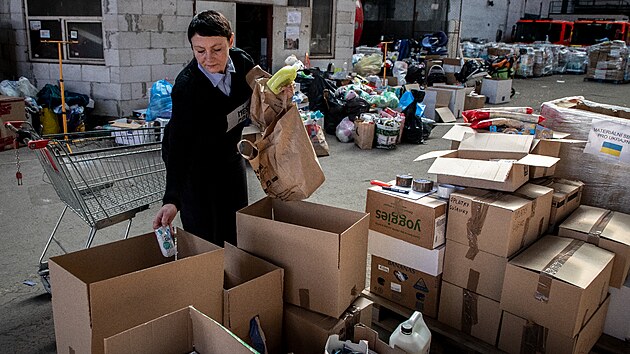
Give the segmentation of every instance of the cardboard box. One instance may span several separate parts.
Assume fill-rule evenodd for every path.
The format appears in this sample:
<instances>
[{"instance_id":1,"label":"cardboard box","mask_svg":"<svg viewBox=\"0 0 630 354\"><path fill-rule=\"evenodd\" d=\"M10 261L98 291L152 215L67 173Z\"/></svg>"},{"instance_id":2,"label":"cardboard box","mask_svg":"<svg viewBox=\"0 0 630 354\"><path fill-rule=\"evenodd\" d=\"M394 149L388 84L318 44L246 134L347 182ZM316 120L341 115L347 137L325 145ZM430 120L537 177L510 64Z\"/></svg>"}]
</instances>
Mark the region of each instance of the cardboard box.
<instances>
[{"instance_id":1,"label":"cardboard box","mask_svg":"<svg viewBox=\"0 0 630 354\"><path fill-rule=\"evenodd\" d=\"M464 106L464 110L469 110L483 108L485 105L486 100L486 96L482 95L475 94L473 93L474 94L469 94L465 96Z\"/></svg>"},{"instance_id":2,"label":"cardboard box","mask_svg":"<svg viewBox=\"0 0 630 354\"><path fill-rule=\"evenodd\" d=\"M0 138L7 138L14 137L13 133L4 127L4 122L11 121L25 121L26 119L25 103L24 98L20 97L15 97L0 95Z\"/></svg>"},{"instance_id":3,"label":"cardboard box","mask_svg":"<svg viewBox=\"0 0 630 354\"><path fill-rule=\"evenodd\" d=\"M512 83L512 79L504 80L499 80L484 78L482 83L481 94L486 96L489 104L497 104L506 103L510 101L511 97Z\"/></svg>"},{"instance_id":4,"label":"cardboard box","mask_svg":"<svg viewBox=\"0 0 630 354\"><path fill-rule=\"evenodd\" d=\"M334 317L339 317L359 295L365 286L369 219L369 214L303 201L295 201L285 202L275 198L266 197L237 212L237 243L240 248L269 261L283 268L285 272L284 301L317 312Z\"/></svg>"},{"instance_id":5,"label":"cardboard box","mask_svg":"<svg viewBox=\"0 0 630 354\"><path fill-rule=\"evenodd\" d=\"M354 332L354 341L357 342L364 340L368 342L368 348L373 351L380 354L405 354L406 352L397 347L395 348L391 348L388 343L383 342L385 341L380 340L378 332L377 332L368 326L360 323L355 325Z\"/></svg>"},{"instance_id":6,"label":"cardboard box","mask_svg":"<svg viewBox=\"0 0 630 354\"><path fill-rule=\"evenodd\" d=\"M285 347L283 353L321 354L329 336L336 334L340 336L341 340L350 339L354 336L353 331L356 324L362 323L367 326L371 326L372 306L373 302L363 297L358 297L352 305L338 318L327 316L307 310L303 308L289 304L285 304L283 329Z\"/></svg>"},{"instance_id":7,"label":"cardboard box","mask_svg":"<svg viewBox=\"0 0 630 354\"><path fill-rule=\"evenodd\" d=\"M560 334L505 311L503 313L498 348L511 354L530 353L570 353L574 354L583 353L589 353L600 337L604 326L604 321L609 307L610 299L610 295L575 337L571 337Z\"/></svg>"},{"instance_id":8,"label":"cardboard box","mask_svg":"<svg viewBox=\"0 0 630 354\"><path fill-rule=\"evenodd\" d=\"M421 271L384 258L373 255L371 257L370 290L371 292L408 308L422 312L424 315L435 318L437 317L442 274L436 276L425 273Z\"/></svg>"},{"instance_id":9,"label":"cardboard box","mask_svg":"<svg viewBox=\"0 0 630 354\"><path fill-rule=\"evenodd\" d=\"M560 157L560 150L563 140L559 139L534 139L531 151L532 155L533 154L556 157ZM530 179L540 178L553 176L555 173L556 165L550 167L538 167L534 166L530 167Z\"/></svg>"},{"instance_id":10,"label":"cardboard box","mask_svg":"<svg viewBox=\"0 0 630 354\"><path fill-rule=\"evenodd\" d=\"M237 248L229 243L225 243L224 284L223 309L223 325L233 333L251 346L252 344L249 333L251 319L258 315L261 327L265 335L267 349L272 353L280 353L282 345L283 291L283 278L284 270L266 261Z\"/></svg>"},{"instance_id":11,"label":"cardboard box","mask_svg":"<svg viewBox=\"0 0 630 354\"><path fill-rule=\"evenodd\" d=\"M501 300L501 309L535 322L554 331L569 337L574 337L592 316L607 295L614 254L596 246L573 239L549 235L543 237L509 262L506 270Z\"/></svg>"},{"instance_id":12,"label":"cardboard box","mask_svg":"<svg viewBox=\"0 0 630 354\"><path fill-rule=\"evenodd\" d=\"M420 156L413 161L420 161L431 158L436 158L427 173L437 174L437 182L472 187L513 192L529 180L529 170L530 166L553 167L560 159L556 157L528 154L533 138L529 136L525 136L501 134L471 134L462 129L457 129L458 133L449 134L450 138L462 137L457 150L433 151Z\"/></svg>"},{"instance_id":13,"label":"cardboard box","mask_svg":"<svg viewBox=\"0 0 630 354\"><path fill-rule=\"evenodd\" d=\"M451 93L443 90L430 90L430 86L425 92L425 96L423 100L425 107L424 116L430 119L437 120L436 113L436 108L447 107L450 105Z\"/></svg>"},{"instance_id":14,"label":"cardboard box","mask_svg":"<svg viewBox=\"0 0 630 354\"><path fill-rule=\"evenodd\" d=\"M427 249L398 239L373 230L369 230L368 249L368 254L391 260L401 264L421 271L428 274L436 276L442 273L444 260L445 250L444 244L432 250Z\"/></svg>"},{"instance_id":15,"label":"cardboard box","mask_svg":"<svg viewBox=\"0 0 630 354\"><path fill-rule=\"evenodd\" d=\"M610 282L610 286L617 288L621 287L627 278L630 267L630 215L590 206L580 205L559 227L558 235L582 240L593 244L609 251L615 253L615 257Z\"/></svg>"},{"instance_id":16,"label":"cardboard box","mask_svg":"<svg viewBox=\"0 0 630 354\"><path fill-rule=\"evenodd\" d=\"M120 354L133 353L142 354L165 353L188 353L193 352L213 354L225 353L234 354L250 354L256 351L216 321L191 306L162 316L105 339L104 344L106 354Z\"/></svg>"},{"instance_id":17,"label":"cardboard box","mask_svg":"<svg viewBox=\"0 0 630 354\"><path fill-rule=\"evenodd\" d=\"M498 302L501 298L501 294L506 265L507 266L508 258L499 256L483 251L479 251L473 259L466 257L469 250L469 246L449 239L446 244L446 250L444 266L443 280Z\"/></svg>"},{"instance_id":18,"label":"cardboard box","mask_svg":"<svg viewBox=\"0 0 630 354\"><path fill-rule=\"evenodd\" d=\"M370 187L367 192L366 207L365 211L370 214L369 219L370 229L428 249L433 249L442 245L445 241L446 214L447 202L431 197L425 197L415 200L386 193L379 187Z\"/></svg>"},{"instance_id":19,"label":"cardboard box","mask_svg":"<svg viewBox=\"0 0 630 354\"><path fill-rule=\"evenodd\" d=\"M443 280L440 299L439 321L465 333L469 334L490 344L495 346L497 341L502 313L498 302L457 286Z\"/></svg>"},{"instance_id":20,"label":"cardboard box","mask_svg":"<svg viewBox=\"0 0 630 354\"><path fill-rule=\"evenodd\" d=\"M530 183L526 183L526 184L514 192L513 195L528 200L532 200L532 213L529 217L525 229L524 246L527 246L546 233L549 227L549 223L553 199L553 189L546 187Z\"/></svg>"},{"instance_id":21,"label":"cardboard box","mask_svg":"<svg viewBox=\"0 0 630 354\"><path fill-rule=\"evenodd\" d=\"M512 256L525 245L526 226L533 210L533 202L510 194L471 188L454 192L450 195L446 238L469 246L468 258L473 260L479 251L484 251L505 258Z\"/></svg>"},{"instance_id":22,"label":"cardboard box","mask_svg":"<svg viewBox=\"0 0 630 354\"><path fill-rule=\"evenodd\" d=\"M610 303L608 312L605 319L604 332L623 341L630 341L630 306L628 306L628 299L630 299L630 275L623 286L619 289L613 288L609 288L610 298Z\"/></svg>"},{"instance_id":23,"label":"cardboard box","mask_svg":"<svg viewBox=\"0 0 630 354\"><path fill-rule=\"evenodd\" d=\"M461 113L464 109L465 91L464 86L457 85L453 85L438 83L436 83L432 86L426 88L426 91L442 91L446 92L450 94L450 98L448 107L454 115L457 118L461 117Z\"/></svg>"},{"instance_id":24,"label":"cardboard box","mask_svg":"<svg viewBox=\"0 0 630 354\"><path fill-rule=\"evenodd\" d=\"M55 335L58 353L104 353L103 339L171 312L191 305L216 320L222 320L223 278L224 250L219 247L178 228L177 234L178 260L162 257L154 232L50 258L49 265L53 297L52 302Z\"/></svg>"},{"instance_id":25,"label":"cardboard box","mask_svg":"<svg viewBox=\"0 0 630 354\"><path fill-rule=\"evenodd\" d=\"M584 186L584 182L570 180L559 178L548 178L546 179L538 179L531 181L533 183L545 186L553 189L552 205L549 224L550 224L550 229L556 227L581 204L581 199Z\"/></svg>"}]
</instances>

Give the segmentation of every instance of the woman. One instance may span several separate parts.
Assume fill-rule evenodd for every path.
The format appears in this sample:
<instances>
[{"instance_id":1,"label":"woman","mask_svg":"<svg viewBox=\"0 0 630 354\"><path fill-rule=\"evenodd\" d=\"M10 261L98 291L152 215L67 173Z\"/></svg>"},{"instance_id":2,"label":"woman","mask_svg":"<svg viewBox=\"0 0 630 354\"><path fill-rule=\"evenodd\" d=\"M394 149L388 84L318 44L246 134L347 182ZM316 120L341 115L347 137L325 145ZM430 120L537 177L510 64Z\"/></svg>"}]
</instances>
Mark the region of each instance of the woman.
<instances>
[{"instance_id":1,"label":"woman","mask_svg":"<svg viewBox=\"0 0 630 354\"><path fill-rule=\"evenodd\" d=\"M236 211L248 204L245 162L235 147L241 139L242 130L249 111L249 104L252 92L244 77L255 66L252 58L245 52L234 47L234 34L226 17L220 13L210 10L195 15L188 28L188 37L195 58L179 73L172 91L172 116L165 130L162 151L167 173L163 205L153 220L153 228L170 227L179 210L184 230L222 247L226 241L236 246Z\"/></svg>"}]
</instances>

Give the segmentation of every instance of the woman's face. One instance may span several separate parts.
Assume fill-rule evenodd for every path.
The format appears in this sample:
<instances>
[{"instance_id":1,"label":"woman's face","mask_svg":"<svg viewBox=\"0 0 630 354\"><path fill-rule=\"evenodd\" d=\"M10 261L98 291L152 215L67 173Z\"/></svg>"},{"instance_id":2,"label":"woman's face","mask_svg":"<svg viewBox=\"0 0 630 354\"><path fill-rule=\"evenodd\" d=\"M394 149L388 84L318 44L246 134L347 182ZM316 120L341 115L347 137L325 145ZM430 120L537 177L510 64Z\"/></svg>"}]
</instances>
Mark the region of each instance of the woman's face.
<instances>
[{"instance_id":1,"label":"woman's face","mask_svg":"<svg viewBox=\"0 0 630 354\"><path fill-rule=\"evenodd\" d=\"M233 44L234 36L233 34L229 40L227 38L219 36L212 36L208 37L195 34L191 39L191 43L195 58L204 69L211 73L224 73L227 63L229 55L229 49Z\"/></svg>"}]
</instances>

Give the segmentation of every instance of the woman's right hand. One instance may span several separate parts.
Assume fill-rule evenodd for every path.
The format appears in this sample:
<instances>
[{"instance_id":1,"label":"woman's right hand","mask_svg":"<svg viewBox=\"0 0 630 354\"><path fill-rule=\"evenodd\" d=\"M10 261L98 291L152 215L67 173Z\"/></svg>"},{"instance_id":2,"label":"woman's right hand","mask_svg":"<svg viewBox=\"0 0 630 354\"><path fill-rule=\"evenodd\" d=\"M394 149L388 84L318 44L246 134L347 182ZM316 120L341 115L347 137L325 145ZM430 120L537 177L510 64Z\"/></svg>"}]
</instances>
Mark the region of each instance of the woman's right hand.
<instances>
[{"instance_id":1,"label":"woman's right hand","mask_svg":"<svg viewBox=\"0 0 630 354\"><path fill-rule=\"evenodd\" d=\"M177 207L173 204L164 204L160 209L156 215L153 220L153 229L157 229L163 226L170 226L175 218L178 212Z\"/></svg>"}]
</instances>

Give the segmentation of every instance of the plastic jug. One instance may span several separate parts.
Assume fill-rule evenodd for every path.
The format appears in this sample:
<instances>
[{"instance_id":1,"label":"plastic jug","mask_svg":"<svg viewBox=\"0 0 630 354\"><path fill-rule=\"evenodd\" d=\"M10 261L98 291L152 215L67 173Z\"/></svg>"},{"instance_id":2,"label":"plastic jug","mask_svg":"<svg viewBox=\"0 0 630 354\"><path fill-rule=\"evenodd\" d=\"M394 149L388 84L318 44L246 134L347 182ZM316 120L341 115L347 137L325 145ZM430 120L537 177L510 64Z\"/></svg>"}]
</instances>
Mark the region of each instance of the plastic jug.
<instances>
[{"instance_id":1,"label":"plastic jug","mask_svg":"<svg viewBox=\"0 0 630 354\"><path fill-rule=\"evenodd\" d=\"M393 348L396 346L403 350L409 354L428 354L430 350L431 337L431 333L423 319L422 313L416 310L409 319L401 323L391 335L389 341L389 345Z\"/></svg>"}]
</instances>

